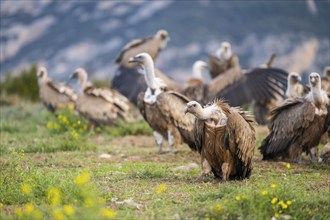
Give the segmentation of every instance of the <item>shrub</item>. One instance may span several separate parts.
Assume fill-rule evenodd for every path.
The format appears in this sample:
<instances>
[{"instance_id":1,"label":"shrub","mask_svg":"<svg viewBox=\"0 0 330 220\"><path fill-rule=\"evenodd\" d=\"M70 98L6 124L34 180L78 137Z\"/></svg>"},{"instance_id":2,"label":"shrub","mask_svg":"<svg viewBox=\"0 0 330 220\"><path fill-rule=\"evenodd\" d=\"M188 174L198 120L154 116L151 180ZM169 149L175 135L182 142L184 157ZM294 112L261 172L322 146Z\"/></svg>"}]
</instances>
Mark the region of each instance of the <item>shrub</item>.
<instances>
[{"instance_id":1,"label":"shrub","mask_svg":"<svg viewBox=\"0 0 330 220\"><path fill-rule=\"evenodd\" d=\"M35 102L39 100L38 82L36 74L37 70L37 65L33 65L28 69L24 69L16 74L14 74L11 72L6 73L4 80L0 83L1 101L2 104L10 102L10 97L18 97L24 100L31 101Z\"/></svg>"}]
</instances>

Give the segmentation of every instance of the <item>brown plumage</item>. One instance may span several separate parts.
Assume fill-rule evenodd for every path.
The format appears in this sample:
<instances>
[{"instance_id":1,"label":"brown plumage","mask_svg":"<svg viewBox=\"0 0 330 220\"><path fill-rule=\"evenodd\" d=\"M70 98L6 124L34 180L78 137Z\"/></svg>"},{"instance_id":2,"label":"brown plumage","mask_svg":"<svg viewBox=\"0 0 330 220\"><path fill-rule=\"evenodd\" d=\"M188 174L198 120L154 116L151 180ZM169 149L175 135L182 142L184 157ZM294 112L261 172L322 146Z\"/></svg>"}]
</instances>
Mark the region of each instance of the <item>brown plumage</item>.
<instances>
[{"instance_id":1,"label":"brown plumage","mask_svg":"<svg viewBox=\"0 0 330 220\"><path fill-rule=\"evenodd\" d=\"M128 68L136 67L136 64L128 62L129 58L133 57L139 53L145 52L149 54L152 58L154 60L157 58L159 51L165 47L169 39L168 32L162 29L157 31L157 33L153 36L151 36L139 39L135 39L126 44L118 56L115 60L116 61L114 62L123 67L130 67Z\"/></svg>"},{"instance_id":2,"label":"brown plumage","mask_svg":"<svg viewBox=\"0 0 330 220\"><path fill-rule=\"evenodd\" d=\"M51 112L55 112L58 108L72 107L74 108L77 97L72 88L67 85L55 81L49 78L48 75L47 69L44 67L40 67L37 72L38 79L39 93L40 98L42 102Z\"/></svg>"},{"instance_id":3,"label":"brown plumage","mask_svg":"<svg viewBox=\"0 0 330 220\"><path fill-rule=\"evenodd\" d=\"M88 76L85 70L81 68L77 68L70 78L73 78L79 80L80 90L76 103L76 108L79 113L87 118L95 125L103 125L114 124L117 119L128 121L131 119L129 112L130 107L128 99L116 91L105 88L94 88L88 81Z\"/></svg>"},{"instance_id":4,"label":"brown plumage","mask_svg":"<svg viewBox=\"0 0 330 220\"><path fill-rule=\"evenodd\" d=\"M310 76L310 82L311 90L309 94L303 98L287 99L279 106L271 111L271 116L270 133L263 141L259 148L264 160L281 158L295 161L299 158L302 152L309 154L311 149L319 144L322 134L325 133L328 128L330 123L329 110L329 99L326 94L321 88L321 80L319 74L313 72Z\"/></svg>"},{"instance_id":5,"label":"brown plumage","mask_svg":"<svg viewBox=\"0 0 330 220\"><path fill-rule=\"evenodd\" d=\"M248 116L246 112L241 111L237 108L230 107L228 104L221 100L217 100L203 108L198 102L192 101L187 104L185 112L188 112L192 114L196 117L195 126L195 139L197 150L201 154L202 174L198 179L199 180L211 171L213 172L216 177L220 177L224 180L235 179L242 179L247 178L250 176L252 168L252 158L254 153L255 141L255 131L252 125L253 121L252 117Z\"/></svg>"},{"instance_id":6,"label":"brown plumage","mask_svg":"<svg viewBox=\"0 0 330 220\"><path fill-rule=\"evenodd\" d=\"M174 148L172 147L184 142L189 145L192 150L196 149L194 142L193 130L194 126L194 118L191 116L185 117L183 110L186 104L189 100L185 96L173 91L165 91L162 85L166 84L160 79L155 77L154 72L154 64L152 58L146 53L141 53L130 59L130 61L143 66L145 70L144 77L145 75L145 80L148 86L146 92L141 92L138 97L138 106L140 111L144 118L153 130L156 142L159 148L159 152L162 152L162 148L163 138L167 139L169 143L171 153Z\"/></svg>"}]
</instances>

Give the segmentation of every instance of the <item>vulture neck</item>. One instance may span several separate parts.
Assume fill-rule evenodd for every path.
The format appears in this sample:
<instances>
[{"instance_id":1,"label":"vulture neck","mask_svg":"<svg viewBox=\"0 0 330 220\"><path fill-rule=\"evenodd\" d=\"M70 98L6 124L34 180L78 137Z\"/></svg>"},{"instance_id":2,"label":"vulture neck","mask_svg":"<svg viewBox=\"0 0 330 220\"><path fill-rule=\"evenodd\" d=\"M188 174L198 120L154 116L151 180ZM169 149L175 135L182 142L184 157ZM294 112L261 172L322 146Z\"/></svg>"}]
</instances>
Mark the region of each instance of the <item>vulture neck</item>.
<instances>
[{"instance_id":1,"label":"vulture neck","mask_svg":"<svg viewBox=\"0 0 330 220\"><path fill-rule=\"evenodd\" d=\"M144 66L145 70L145 78L148 88L146 92L144 97L144 101L150 104L156 103L157 97L161 92L160 85L157 83L154 71L154 65L152 60L148 58L147 58L146 62Z\"/></svg>"},{"instance_id":2,"label":"vulture neck","mask_svg":"<svg viewBox=\"0 0 330 220\"><path fill-rule=\"evenodd\" d=\"M79 78L79 84L82 92L83 91L84 91L88 85L87 80L87 74L81 74Z\"/></svg>"},{"instance_id":3,"label":"vulture neck","mask_svg":"<svg viewBox=\"0 0 330 220\"><path fill-rule=\"evenodd\" d=\"M200 66L196 65L194 65L193 68L193 78L203 80L202 72L202 68Z\"/></svg>"},{"instance_id":4,"label":"vulture neck","mask_svg":"<svg viewBox=\"0 0 330 220\"><path fill-rule=\"evenodd\" d=\"M329 103L329 98L327 96L326 92L321 89L321 84L319 83L316 85L311 87L311 91L306 98L310 101L314 103L316 107L320 108L321 107L324 105L330 104Z\"/></svg>"},{"instance_id":5,"label":"vulture neck","mask_svg":"<svg viewBox=\"0 0 330 220\"><path fill-rule=\"evenodd\" d=\"M206 123L215 126L222 126L226 125L227 121L227 118L225 114L219 108L219 107L214 104L213 105L205 107L205 108L200 107L196 112L196 116L198 119L206 121Z\"/></svg>"},{"instance_id":6,"label":"vulture neck","mask_svg":"<svg viewBox=\"0 0 330 220\"><path fill-rule=\"evenodd\" d=\"M298 97L298 94L296 94L296 89L297 85L290 82L290 81L288 82L288 86L286 92L286 94L285 95L289 98L294 98Z\"/></svg>"}]
</instances>

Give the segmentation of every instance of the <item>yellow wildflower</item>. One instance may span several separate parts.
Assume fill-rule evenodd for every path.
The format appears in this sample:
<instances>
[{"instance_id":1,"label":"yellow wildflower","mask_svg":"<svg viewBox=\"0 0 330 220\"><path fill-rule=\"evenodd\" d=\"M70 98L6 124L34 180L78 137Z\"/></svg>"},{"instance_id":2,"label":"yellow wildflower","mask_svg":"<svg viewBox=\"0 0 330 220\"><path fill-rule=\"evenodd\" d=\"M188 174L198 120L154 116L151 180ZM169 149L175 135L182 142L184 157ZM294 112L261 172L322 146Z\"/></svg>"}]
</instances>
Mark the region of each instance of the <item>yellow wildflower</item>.
<instances>
[{"instance_id":1,"label":"yellow wildflower","mask_svg":"<svg viewBox=\"0 0 330 220\"><path fill-rule=\"evenodd\" d=\"M50 203L50 204L55 206L60 205L61 201L61 193L59 189L53 187L51 188L47 191L47 197Z\"/></svg>"},{"instance_id":2,"label":"yellow wildflower","mask_svg":"<svg viewBox=\"0 0 330 220\"><path fill-rule=\"evenodd\" d=\"M282 201L284 200L281 200L277 203L283 208L281 209L285 209L289 206Z\"/></svg>"},{"instance_id":3,"label":"yellow wildflower","mask_svg":"<svg viewBox=\"0 0 330 220\"><path fill-rule=\"evenodd\" d=\"M114 218L116 216L116 212L113 210L109 208L101 208L100 211L101 216L107 218Z\"/></svg>"},{"instance_id":4,"label":"yellow wildflower","mask_svg":"<svg viewBox=\"0 0 330 220\"><path fill-rule=\"evenodd\" d=\"M271 201L271 204L275 204L278 200L275 196Z\"/></svg>"},{"instance_id":5,"label":"yellow wildflower","mask_svg":"<svg viewBox=\"0 0 330 220\"><path fill-rule=\"evenodd\" d=\"M31 203L27 203L25 206L25 210L26 214L30 215L35 209L34 205Z\"/></svg>"},{"instance_id":6,"label":"yellow wildflower","mask_svg":"<svg viewBox=\"0 0 330 220\"><path fill-rule=\"evenodd\" d=\"M59 109L63 109L64 108L64 104L63 103L59 103L58 106Z\"/></svg>"},{"instance_id":7,"label":"yellow wildflower","mask_svg":"<svg viewBox=\"0 0 330 220\"><path fill-rule=\"evenodd\" d=\"M241 198L240 196L236 196L235 198L238 202L239 200L240 202Z\"/></svg>"},{"instance_id":8,"label":"yellow wildflower","mask_svg":"<svg viewBox=\"0 0 330 220\"><path fill-rule=\"evenodd\" d=\"M220 203L217 203L215 207L215 211L217 212L221 212L223 208Z\"/></svg>"},{"instance_id":9,"label":"yellow wildflower","mask_svg":"<svg viewBox=\"0 0 330 220\"><path fill-rule=\"evenodd\" d=\"M0 208L4 207L3 206L3 203L0 202Z\"/></svg>"},{"instance_id":10,"label":"yellow wildflower","mask_svg":"<svg viewBox=\"0 0 330 220\"><path fill-rule=\"evenodd\" d=\"M291 168L291 164L289 163L285 163L286 168L290 169Z\"/></svg>"},{"instance_id":11,"label":"yellow wildflower","mask_svg":"<svg viewBox=\"0 0 330 220\"><path fill-rule=\"evenodd\" d=\"M23 216L23 212L21 208L15 208L14 213L15 211L16 216L20 218Z\"/></svg>"},{"instance_id":12,"label":"yellow wildflower","mask_svg":"<svg viewBox=\"0 0 330 220\"><path fill-rule=\"evenodd\" d=\"M30 194L32 190L30 185L25 183L23 183L21 187L21 191L25 194Z\"/></svg>"},{"instance_id":13,"label":"yellow wildflower","mask_svg":"<svg viewBox=\"0 0 330 220\"><path fill-rule=\"evenodd\" d=\"M271 184L270 188L271 187L272 188L276 188L276 184Z\"/></svg>"},{"instance_id":14,"label":"yellow wildflower","mask_svg":"<svg viewBox=\"0 0 330 220\"><path fill-rule=\"evenodd\" d=\"M49 129L53 129L54 128L53 124L54 123L50 121L50 122L47 123L47 128Z\"/></svg>"},{"instance_id":15,"label":"yellow wildflower","mask_svg":"<svg viewBox=\"0 0 330 220\"><path fill-rule=\"evenodd\" d=\"M78 139L79 135L78 134L75 130L72 130L70 133L72 138L74 139Z\"/></svg>"},{"instance_id":16,"label":"yellow wildflower","mask_svg":"<svg viewBox=\"0 0 330 220\"><path fill-rule=\"evenodd\" d=\"M263 190L261 193L261 195L265 196L266 194L267 196L268 192L267 190Z\"/></svg>"},{"instance_id":17,"label":"yellow wildflower","mask_svg":"<svg viewBox=\"0 0 330 220\"><path fill-rule=\"evenodd\" d=\"M276 218L280 217L279 216L279 213L275 213L274 216Z\"/></svg>"},{"instance_id":18,"label":"yellow wildflower","mask_svg":"<svg viewBox=\"0 0 330 220\"><path fill-rule=\"evenodd\" d=\"M56 220L65 220L66 218L62 212L60 211L62 210L56 209L58 210L54 210L52 213L53 218Z\"/></svg>"},{"instance_id":19,"label":"yellow wildflower","mask_svg":"<svg viewBox=\"0 0 330 220\"><path fill-rule=\"evenodd\" d=\"M86 198L84 201L84 206L87 207L93 207L95 204L94 200L91 198Z\"/></svg>"},{"instance_id":20,"label":"yellow wildflower","mask_svg":"<svg viewBox=\"0 0 330 220\"><path fill-rule=\"evenodd\" d=\"M167 185L165 184L161 184L157 186L156 186L155 190L157 194L159 194L165 192L167 189Z\"/></svg>"},{"instance_id":21,"label":"yellow wildflower","mask_svg":"<svg viewBox=\"0 0 330 220\"><path fill-rule=\"evenodd\" d=\"M75 212L75 210L73 206L69 205L64 205L63 208L64 213L69 216L73 215Z\"/></svg>"},{"instance_id":22,"label":"yellow wildflower","mask_svg":"<svg viewBox=\"0 0 330 220\"><path fill-rule=\"evenodd\" d=\"M293 204L292 203L292 201L291 200L287 200L286 204L289 205Z\"/></svg>"},{"instance_id":23,"label":"yellow wildflower","mask_svg":"<svg viewBox=\"0 0 330 220\"><path fill-rule=\"evenodd\" d=\"M83 185L89 182L90 180L90 174L87 172L83 173L82 174L77 176L75 179L75 183L78 185Z\"/></svg>"}]
</instances>

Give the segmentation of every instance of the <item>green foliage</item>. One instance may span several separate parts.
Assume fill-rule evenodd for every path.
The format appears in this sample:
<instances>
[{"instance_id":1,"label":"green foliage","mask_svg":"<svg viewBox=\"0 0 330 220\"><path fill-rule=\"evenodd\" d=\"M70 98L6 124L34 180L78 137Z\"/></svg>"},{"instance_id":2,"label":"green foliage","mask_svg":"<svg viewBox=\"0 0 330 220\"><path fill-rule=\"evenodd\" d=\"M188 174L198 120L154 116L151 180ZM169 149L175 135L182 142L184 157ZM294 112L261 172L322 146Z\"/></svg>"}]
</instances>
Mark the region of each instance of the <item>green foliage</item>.
<instances>
[{"instance_id":1,"label":"green foliage","mask_svg":"<svg viewBox=\"0 0 330 220\"><path fill-rule=\"evenodd\" d=\"M34 65L30 67L32 68L22 70L16 74L10 73L12 72L7 73L4 79L0 84L1 99L5 99L5 97L12 96L17 96L23 100L32 101L34 102L39 100L38 84L37 75L36 77L37 69L37 65ZM5 100L1 102L5 102L7 100Z\"/></svg>"},{"instance_id":2,"label":"green foliage","mask_svg":"<svg viewBox=\"0 0 330 220\"><path fill-rule=\"evenodd\" d=\"M106 133L110 134L111 136L116 137L130 135L150 135L152 134L152 130L147 123L143 120L141 120L133 122L126 122L118 120L116 123L116 125L114 126L103 127L103 131Z\"/></svg>"}]
</instances>

